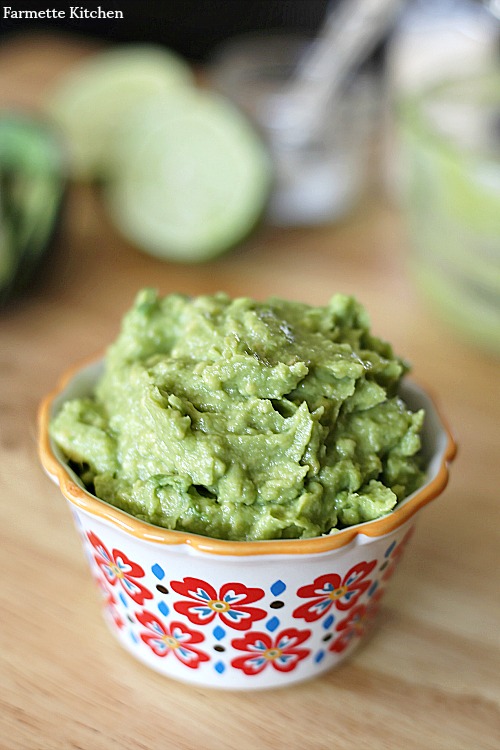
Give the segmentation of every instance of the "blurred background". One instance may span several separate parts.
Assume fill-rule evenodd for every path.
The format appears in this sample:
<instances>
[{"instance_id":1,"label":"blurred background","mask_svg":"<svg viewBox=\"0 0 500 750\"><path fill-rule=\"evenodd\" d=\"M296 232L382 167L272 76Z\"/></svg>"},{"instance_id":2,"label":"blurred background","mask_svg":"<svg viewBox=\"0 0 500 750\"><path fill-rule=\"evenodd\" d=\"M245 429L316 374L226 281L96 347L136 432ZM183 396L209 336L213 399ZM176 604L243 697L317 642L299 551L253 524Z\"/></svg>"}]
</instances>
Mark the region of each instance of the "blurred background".
<instances>
[{"instance_id":1,"label":"blurred background","mask_svg":"<svg viewBox=\"0 0 500 750\"><path fill-rule=\"evenodd\" d=\"M256 0L250 3L243 0L212 0L205 2L198 0L183 0L182 5L174 0L149 0L143 3L111 1L100 6L109 10L122 10L124 18L97 19L87 18L75 18L51 19L50 28L118 43L129 42L149 42L163 44L194 61L205 61L217 45L235 34L283 29L313 35L322 22L329 5L329 0ZM24 19L23 30L47 29L47 19ZM3 37L19 31L19 24L13 20L3 19L1 32ZM23 9L40 9L40 3L27 1L22 4ZM88 3L84 6L90 10L98 7L99 3ZM66 2L49 6L68 9Z\"/></svg>"},{"instance_id":2,"label":"blurred background","mask_svg":"<svg viewBox=\"0 0 500 750\"><path fill-rule=\"evenodd\" d=\"M205 262L258 237L262 227L319 227L355 220L362 201L380 195L400 212L411 250L407 259L414 286L436 314L464 337L493 351L499 351L499 293L500 177L498 147L500 115L498 61L500 25L496 1L456 0L268 0L250 3L225 0L177 3L151 2L141 5L114 0L105 6L95 3L79 6L73 16L65 5L53 6L52 17L40 16L38 2L7 7L1 20L2 108L7 114L32 115L45 129L44 137L58 140L61 164L38 143L38 181L52 158L50 199L37 187L44 210L28 194L29 166L11 151L33 148L35 126L3 120L3 160L18 164L3 169L2 296L6 300L32 280L61 223L63 197L69 183L98 183L104 212L120 236L147 254L180 263ZM183 106L171 91L203 89L213 101L192 101L182 115L192 124L198 116L201 136L171 125ZM170 158L169 153L190 153L189 166ZM153 143L138 149L154 129ZM212 183L203 191L204 173ZM40 231L27 225L40 220ZM227 108L236 107L240 122ZM60 171L60 187L53 173Z\"/></svg>"}]
</instances>

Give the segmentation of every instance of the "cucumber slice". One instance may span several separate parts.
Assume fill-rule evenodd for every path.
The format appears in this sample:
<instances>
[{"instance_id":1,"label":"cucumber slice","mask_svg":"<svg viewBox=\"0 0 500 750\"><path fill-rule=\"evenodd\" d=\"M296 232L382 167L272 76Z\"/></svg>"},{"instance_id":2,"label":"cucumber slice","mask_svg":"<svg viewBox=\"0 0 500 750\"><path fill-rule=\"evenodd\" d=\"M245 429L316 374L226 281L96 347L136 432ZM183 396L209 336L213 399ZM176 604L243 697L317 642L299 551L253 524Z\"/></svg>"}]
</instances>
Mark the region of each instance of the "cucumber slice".
<instances>
[{"instance_id":1,"label":"cucumber slice","mask_svg":"<svg viewBox=\"0 0 500 750\"><path fill-rule=\"evenodd\" d=\"M22 291L34 277L51 246L58 221L65 192L66 180L64 155L55 134L38 120L20 114L3 114L0 118L0 306Z\"/></svg>"},{"instance_id":2,"label":"cucumber slice","mask_svg":"<svg viewBox=\"0 0 500 750\"><path fill-rule=\"evenodd\" d=\"M151 99L135 110L116 138L114 157L117 168L114 180L106 187L107 204L114 223L127 238L144 250L161 258L185 262L198 262L217 256L242 240L255 226L263 212L270 189L271 168L267 153L262 141L244 116L220 94L192 88L171 92L168 97Z\"/></svg>"},{"instance_id":3,"label":"cucumber slice","mask_svg":"<svg viewBox=\"0 0 500 750\"><path fill-rule=\"evenodd\" d=\"M70 153L72 174L77 179L87 180L105 177L108 171L107 156L116 128L125 116L129 108L146 97L164 94L178 87L193 84L194 78L190 67L179 57L165 48L144 44L117 47L94 55L80 63L62 78L46 104L47 112L61 130L67 140Z\"/></svg>"}]
</instances>

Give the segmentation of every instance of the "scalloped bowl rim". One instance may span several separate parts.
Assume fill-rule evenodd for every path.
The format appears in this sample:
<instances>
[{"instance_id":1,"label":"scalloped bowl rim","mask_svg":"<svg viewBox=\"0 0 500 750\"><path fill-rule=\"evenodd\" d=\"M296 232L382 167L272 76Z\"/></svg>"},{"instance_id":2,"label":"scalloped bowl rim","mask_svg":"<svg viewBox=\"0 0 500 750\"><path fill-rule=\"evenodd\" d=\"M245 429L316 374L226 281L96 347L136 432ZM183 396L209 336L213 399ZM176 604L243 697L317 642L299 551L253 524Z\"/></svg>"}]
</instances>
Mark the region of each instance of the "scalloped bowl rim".
<instances>
[{"instance_id":1,"label":"scalloped bowl rim","mask_svg":"<svg viewBox=\"0 0 500 750\"><path fill-rule=\"evenodd\" d=\"M378 519L354 525L331 534L305 539L286 539L251 541L229 541L176 530L171 530L151 524L105 502L86 490L50 438L48 429L50 420L64 400L89 392L89 386L95 382L103 365L103 355L73 365L63 374L55 388L41 400L38 411L38 448L40 460L45 471L59 486L62 493L71 504L113 525L126 533L145 541L169 545L187 545L199 552L227 556L243 556L317 554L341 548L358 539L361 535L374 538L384 536L401 526L445 489L449 476L448 465L456 455L456 444L447 424L428 389L407 378L403 381L401 393L413 408L426 408L423 445L424 455L427 447L427 479L423 486L406 498L390 513Z\"/></svg>"}]
</instances>

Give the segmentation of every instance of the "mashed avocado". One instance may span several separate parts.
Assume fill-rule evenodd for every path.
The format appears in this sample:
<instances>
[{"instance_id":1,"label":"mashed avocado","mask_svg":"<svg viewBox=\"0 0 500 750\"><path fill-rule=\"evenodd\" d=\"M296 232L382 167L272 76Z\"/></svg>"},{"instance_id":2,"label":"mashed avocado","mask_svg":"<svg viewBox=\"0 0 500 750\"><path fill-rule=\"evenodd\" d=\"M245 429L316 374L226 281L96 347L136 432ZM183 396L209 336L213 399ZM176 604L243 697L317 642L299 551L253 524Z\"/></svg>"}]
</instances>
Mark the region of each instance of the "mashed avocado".
<instances>
[{"instance_id":1,"label":"mashed avocado","mask_svg":"<svg viewBox=\"0 0 500 750\"><path fill-rule=\"evenodd\" d=\"M155 525L226 539L241 540L313 537L383 516L424 481L419 456L423 411L412 413L398 395L398 384L408 368L388 344L371 335L366 311L351 297L336 294L327 306L319 307L273 298L261 303L248 298L232 299L223 293L195 298L174 294L161 298L148 288L139 293L131 310L126 314L120 334L107 353L104 373L92 397L66 402L51 424L51 435L89 490L101 499Z\"/></svg>"}]
</instances>

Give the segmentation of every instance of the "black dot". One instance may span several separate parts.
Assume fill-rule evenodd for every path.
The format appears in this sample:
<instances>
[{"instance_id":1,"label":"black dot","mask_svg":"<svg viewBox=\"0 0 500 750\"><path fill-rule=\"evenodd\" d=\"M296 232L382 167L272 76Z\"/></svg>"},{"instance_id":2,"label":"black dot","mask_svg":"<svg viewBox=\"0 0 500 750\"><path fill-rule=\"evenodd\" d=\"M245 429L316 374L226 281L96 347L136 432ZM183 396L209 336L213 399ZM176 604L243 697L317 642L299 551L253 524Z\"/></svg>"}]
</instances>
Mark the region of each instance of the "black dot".
<instances>
[{"instance_id":1,"label":"black dot","mask_svg":"<svg viewBox=\"0 0 500 750\"><path fill-rule=\"evenodd\" d=\"M164 594L168 594L169 592L168 588L160 584L156 586L156 587L159 592Z\"/></svg>"},{"instance_id":2,"label":"black dot","mask_svg":"<svg viewBox=\"0 0 500 750\"><path fill-rule=\"evenodd\" d=\"M219 652L223 652L225 651L225 647L221 645L215 645L214 648L215 651Z\"/></svg>"},{"instance_id":3,"label":"black dot","mask_svg":"<svg viewBox=\"0 0 500 750\"><path fill-rule=\"evenodd\" d=\"M322 640L325 642L329 641L332 637L332 635L334 634L330 633L326 635L325 635Z\"/></svg>"},{"instance_id":4,"label":"black dot","mask_svg":"<svg viewBox=\"0 0 500 750\"><path fill-rule=\"evenodd\" d=\"M387 566L389 561L387 559L379 568L380 571L384 570Z\"/></svg>"},{"instance_id":5,"label":"black dot","mask_svg":"<svg viewBox=\"0 0 500 750\"><path fill-rule=\"evenodd\" d=\"M133 617L129 614L127 614L127 618L132 624L134 621Z\"/></svg>"},{"instance_id":6,"label":"black dot","mask_svg":"<svg viewBox=\"0 0 500 750\"><path fill-rule=\"evenodd\" d=\"M270 608L275 609L279 609L283 607L284 606L284 602L279 600L275 600L277 601L273 601L270 605Z\"/></svg>"}]
</instances>

